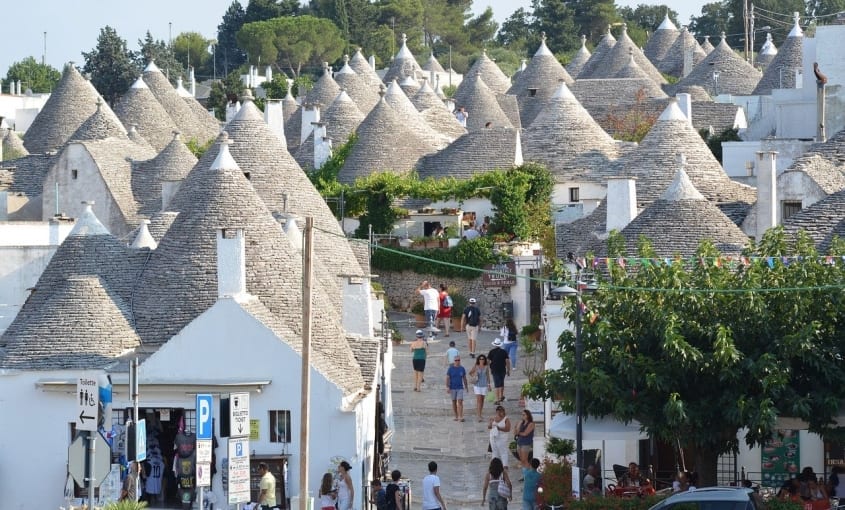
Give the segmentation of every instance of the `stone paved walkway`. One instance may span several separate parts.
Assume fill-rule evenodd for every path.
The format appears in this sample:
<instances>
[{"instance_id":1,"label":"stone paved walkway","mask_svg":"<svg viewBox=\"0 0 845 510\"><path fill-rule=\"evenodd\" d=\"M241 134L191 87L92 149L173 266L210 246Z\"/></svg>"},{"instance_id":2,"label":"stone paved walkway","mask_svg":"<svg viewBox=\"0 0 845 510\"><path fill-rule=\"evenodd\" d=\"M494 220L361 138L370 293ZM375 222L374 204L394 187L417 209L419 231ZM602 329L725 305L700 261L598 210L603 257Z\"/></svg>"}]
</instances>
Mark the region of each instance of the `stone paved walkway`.
<instances>
[{"instance_id":1,"label":"stone paved walkway","mask_svg":"<svg viewBox=\"0 0 845 510\"><path fill-rule=\"evenodd\" d=\"M441 334L430 343L422 392L413 392L413 376L408 339L412 339L416 328L407 326L407 315L398 315L391 318L399 326L405 340L400 346L394 346L393 394L394 428L390 469L400 469L403 478L411 479L412 497L411 509L421 509L421 480L428 473L427 464L432 460L438 463L438 473L442 484L441 491L449 510L481 507L483 479L489 464L487 420L494 414L494 405L486 402L483 409L484 422L478 423L475 417L475 397L471 394L465 399L464 422L454 422L451 401L445 390L446 352L449 340L455 340L467 373L475 361L469 357L466 333L453 331L447 339ZM519 422L521 410L519 398L520 389L527 379L519 366L505 382L506 409L513 427ZM514 489L512 508L520 508L522 484L517 481L522 477L517 458L510 456L509 471ZM487 354L498 331L481 331L476 350ZM537 423L537 434L542 436L542 424Z\"/></svg>"}]
</instances>

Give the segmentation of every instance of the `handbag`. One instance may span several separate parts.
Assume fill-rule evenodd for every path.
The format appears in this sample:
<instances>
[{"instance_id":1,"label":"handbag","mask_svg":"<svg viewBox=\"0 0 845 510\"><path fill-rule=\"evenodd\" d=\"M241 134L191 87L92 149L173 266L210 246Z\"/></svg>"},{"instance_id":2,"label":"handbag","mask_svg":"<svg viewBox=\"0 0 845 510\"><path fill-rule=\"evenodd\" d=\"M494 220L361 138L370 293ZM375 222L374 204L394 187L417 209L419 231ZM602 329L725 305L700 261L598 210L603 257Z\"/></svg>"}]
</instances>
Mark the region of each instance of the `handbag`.
<instances>
[{"instance_id":1,"label":"handbag","mask_svg":"<svg viewBox=\"0 0 845 510\"><path fill-rule=\"evenodd\" d=\"M507 499L511 499L511 488L508 486L503 478L500 478L497 485L498 485L497 490L500 497Z\"/></svg>"},{"instance_id":2,"label":"handbag","mask_svg":"<svg viewBox=\"0 0 845 510\"><path fill-rule=\"evenodd\" d=\"M488 392L485 398L485 401L489 403L493 403L496 401L496 397L495 392L491 391L489 392Z\"/></svg>"}]
</instances>

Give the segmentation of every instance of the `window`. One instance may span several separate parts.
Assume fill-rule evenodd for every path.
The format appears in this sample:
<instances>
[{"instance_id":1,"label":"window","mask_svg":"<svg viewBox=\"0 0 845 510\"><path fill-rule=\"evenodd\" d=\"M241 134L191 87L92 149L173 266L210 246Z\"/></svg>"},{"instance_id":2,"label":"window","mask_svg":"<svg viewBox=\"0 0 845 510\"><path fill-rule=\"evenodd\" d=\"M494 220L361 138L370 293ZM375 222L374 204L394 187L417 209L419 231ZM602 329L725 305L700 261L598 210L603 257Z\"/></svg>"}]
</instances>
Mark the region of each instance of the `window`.
<instances>
[{"instance_id":1,"label":"window","mask_svg":"<svg viewBox=\"0 0 845 510\"><path fill-rule=\"evenodd\" d=\"M291 443L291 435L290 431L291 427L291 416L289 410L269 410L270 440L271 443Z\"/></svg>"},{"instance_id":2,"label":"window","mask_svg":"<svg viewBox=\"0 0 845 510\"><path fill-rule=\"evenodd\" d=\"M536 97L538 89L534 88L529 88L528 91L528 96L531 97Z\"/></svg>"},{"instance_id":3,"label":"window","mask_svg":"<svg viewBox=\"0 0 845 510\"><path fill-rule=\"evenodd\" d=\"M569 201L573 203L581 202L580 201L580 188L576 187L573 187L569 188Z\"/></svg>"},{"instance_id":4,"label":"window","mask_svg":"<svg viewBox=\"0 0 845 510\"><path fill-rule=\"evenodd\" d=\"M72 179L77 179L78 177L78 170L76 169L72 169L71 172Z\"/></svg>"},{"instance_id":5,"label":"window","mask_svg":"<svg viewBox=\"0 0 845 510\"><path fill-rule=\"evenodd\" d=\"M247 171L248 172L243 172L244 175L247 180L251 180L251 173Z\"/></svg>"},{"instance_id":6,"label":"window","mask_svg":"<svg viewBox=\"0 0 845 510\"><path fill-rule=\"evenodd\" d=\"M782 201L782 221L787 219L802 209L802 201Z\"/></svg>"}]
</instances>

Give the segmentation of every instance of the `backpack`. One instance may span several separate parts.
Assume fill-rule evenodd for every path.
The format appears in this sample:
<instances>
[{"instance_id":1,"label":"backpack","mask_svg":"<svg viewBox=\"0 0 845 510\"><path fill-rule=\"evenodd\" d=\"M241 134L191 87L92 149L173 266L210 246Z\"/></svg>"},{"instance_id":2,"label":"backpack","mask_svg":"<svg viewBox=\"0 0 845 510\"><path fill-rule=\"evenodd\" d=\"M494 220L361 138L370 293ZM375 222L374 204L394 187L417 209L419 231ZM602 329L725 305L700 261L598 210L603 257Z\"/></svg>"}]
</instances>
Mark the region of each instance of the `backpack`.
<instances>
[{"instance_id":1,"label":"backpack","mask_svg":"<svg viewBox=\"0 0 845 510\"><path fill-rule=\"evenodd\" d=\"M386 502L385 503L385 510L397 510L396 505L396 492L400 489L396 483L391 483L387 485L385 493Z\"/></svg>"},{"instance_id":2,"label":"backpack","mask_svg":"<svg viewBox=\"0 0 845 510\"><path fill-rule=\"evenodd\" d=\"M465 314L467 319L467 325L472 326L478 326L480 317L479 318L480 312L476 307L472 306L468 306L465 310Z\"/></svg>"},{"instance_id":3,"label":"backpack","mask_svg":"<svg viewBox=\"0 0 845 510\"><path fill-rule=\"evenodd\" d=\"M376 493L375 502L377 510L389 510L387 497L386 492L383 488ZM395 506L395 500L394 502L394 508Z\"/></svg>"},{"instance_id":4,"label":"backpack","mask_svg":"<svg viewBox=\"0 0 845 510\"><path fill-rule=\"evenodd\" d=\"M453 301L450 295L447 294L445 298L444 297L443 306L445 308L449 308L453 307Z\"/></svg>"}]
</instances>

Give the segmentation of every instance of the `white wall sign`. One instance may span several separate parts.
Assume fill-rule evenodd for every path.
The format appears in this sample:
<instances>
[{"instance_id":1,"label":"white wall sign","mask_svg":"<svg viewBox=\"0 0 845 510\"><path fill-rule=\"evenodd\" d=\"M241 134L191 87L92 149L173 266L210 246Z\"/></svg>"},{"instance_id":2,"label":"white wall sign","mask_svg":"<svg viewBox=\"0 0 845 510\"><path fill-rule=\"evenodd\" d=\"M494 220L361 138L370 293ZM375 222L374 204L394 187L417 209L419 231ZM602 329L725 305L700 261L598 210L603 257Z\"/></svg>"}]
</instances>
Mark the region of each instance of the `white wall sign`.
<instances>
[{"instance_id":1,"label":"white wall sign","mask_svg":"<svg viewBox=\"0 0 845 510\"><path fill-rule=\"evenodd\" d=\"M76 397L77 402L76 423L77 430L82 430L96 432L98 426L99 404L99 387L96 375L92 376L82 376L78 378Z\"/></svg>"},{"instance_id":2,"label":"white wall sign","mask_svg":"<svg viewBox=\"0 0 845 510\"><path fill-rule=\"evenodd\" d=\"M210 487L211 483L211 468L209 463L204 463L198 462L196 465L196 483L197 487Z\"/></svg>"},{"instance_id":3,"label":"white wall sign","mask_svg":"<svg viewBox=\"0 0 845 510\"><path fill-rule=\"evenodd\" d=\"M232 393L230 396L230 437L248 437L250 433L249 414L249 393Z\"/></svg>"},{"instance_id":4,"label":"white wall sign","mask_svg":"<svg viewBox=\"0 0 845 510\"><path fill-rule=\"evenodd\" d=\"M228 467L228 500L229 504L245 503L250 501L250 476L249 453L249 438L229 438L228 443L229 464Z\"/></svg>"},{"instance_id":5,"label":"white wall sign","mask_svg":"<svg viewBox=\"0 0 845 510\"><path fill-rule=\"evenodd\" d=\"M196 440L196 463L211 463L212 453L212 440Z\"/></svg>"}]
</instances>

